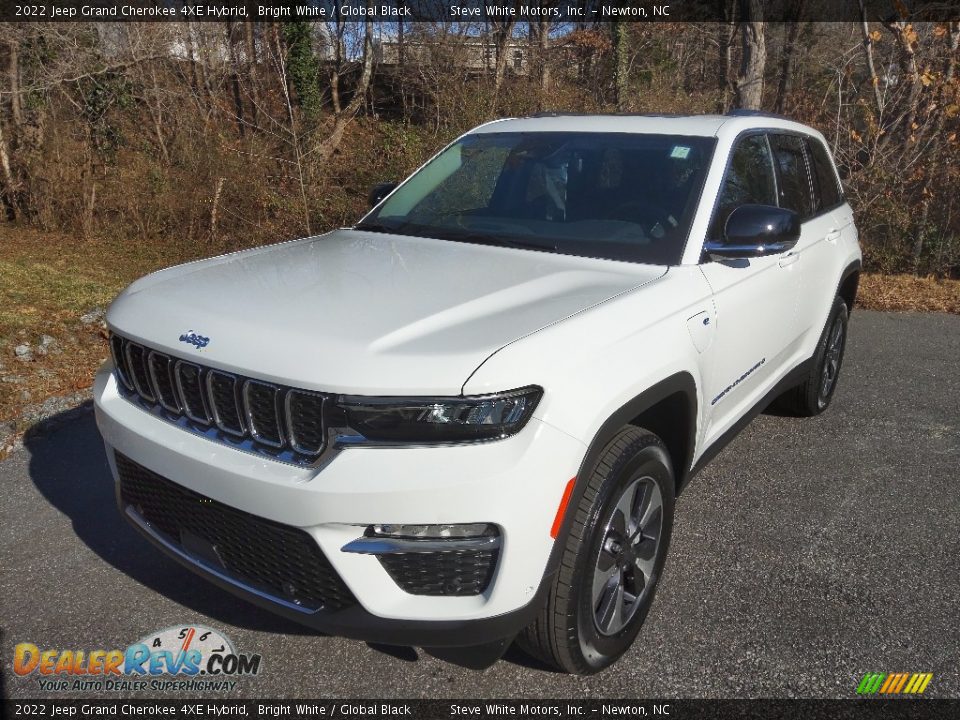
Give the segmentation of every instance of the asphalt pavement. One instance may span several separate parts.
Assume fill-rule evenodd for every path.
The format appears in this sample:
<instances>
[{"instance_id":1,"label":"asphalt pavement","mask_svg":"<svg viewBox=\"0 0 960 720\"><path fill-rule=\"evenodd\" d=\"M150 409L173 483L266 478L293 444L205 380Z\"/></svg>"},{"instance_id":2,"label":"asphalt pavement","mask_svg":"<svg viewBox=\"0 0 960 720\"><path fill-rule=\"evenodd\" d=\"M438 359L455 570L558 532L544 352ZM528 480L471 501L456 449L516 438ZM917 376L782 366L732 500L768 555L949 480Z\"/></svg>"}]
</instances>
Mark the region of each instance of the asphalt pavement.
<instances>
[{"instance_id":1,"label":"asphalt pavement","mask_svg":"<svg viewBox=\"0 0 960 720\"><path fill-rule=\"evenodd\" d=\"M315 634L221 591L164 557L121 520L92 412L76 412L29 435L24 448L0 464L0 693L11 698L78 696L40 692L35 675L23 678L12 673L13 647L21 641L58 649L123 648L154 630L195 622L223 631L239 650L263 655L261 674L242 680L228 697L318 698L521 697L851 697L864 672L933 672L926 696L960 698L960 315L854 312L839 390L829 411L815 420L761 415L695 479L679 500L672 546L655 604L633 648L617 665L598 675L581 679L547 671L515 649L484 673L465 669L408 648L387 648ZM137 697L135 693L103 693L103 697Z\"/></svg>"}]
</instances>

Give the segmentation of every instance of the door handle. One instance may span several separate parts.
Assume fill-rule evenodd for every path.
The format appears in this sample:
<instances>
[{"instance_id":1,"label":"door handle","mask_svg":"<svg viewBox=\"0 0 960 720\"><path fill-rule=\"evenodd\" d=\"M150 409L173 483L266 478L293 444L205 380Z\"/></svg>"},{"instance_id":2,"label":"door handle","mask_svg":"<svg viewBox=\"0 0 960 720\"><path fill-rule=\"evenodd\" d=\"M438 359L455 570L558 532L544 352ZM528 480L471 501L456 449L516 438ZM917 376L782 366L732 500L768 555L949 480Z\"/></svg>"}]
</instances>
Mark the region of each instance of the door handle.
<instances>
[{"instance_id":1,"label":"door handle","mask_svg":"<svg viewBox=\"0 0 960 720\"><path fill-rule=\"evenodd\" d=\"M792 264L798 260L800 256L795 251L790 251L784 255L779 259L779 263L780 267L786 267Z\"/></svg>"},{"instance_id":2,"label":"door handle","mask_svg":"<svg viewBox=\"0 0 960 720\"><path fill-rule=\"evenodd\" d=\"M826 241L835 244L840 239L841 235L840 230L835 229L831 228L825 236Z\"/></svg>"}]
</instances>

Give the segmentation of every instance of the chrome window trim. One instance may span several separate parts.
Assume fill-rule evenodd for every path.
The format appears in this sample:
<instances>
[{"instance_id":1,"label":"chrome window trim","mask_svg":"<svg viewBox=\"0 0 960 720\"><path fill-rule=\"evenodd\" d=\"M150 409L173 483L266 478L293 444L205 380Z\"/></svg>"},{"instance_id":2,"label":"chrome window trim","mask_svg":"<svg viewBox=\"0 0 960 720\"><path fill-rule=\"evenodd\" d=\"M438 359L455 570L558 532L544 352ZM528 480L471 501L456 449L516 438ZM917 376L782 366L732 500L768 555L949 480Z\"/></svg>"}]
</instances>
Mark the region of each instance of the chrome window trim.
<instances>
[{"instance_id":1,"label":"chrome window trim","mask_svg":"<svg viewBox=\"0 0 960 720\"><path fill-rule=\"evenodd\" d=\"M197 364L182 360L176 360L174 367L174 375L178 392L183 403L183 412L184 416L192 421L206 425L211 424L210 411L204 388L204 369ZM198 374L198 380L200 387L200 396L203 407L204 417L193 415L187 404L186 399L187 395L184 391L181 376L181 368L185 366L190 366L196 369Z\"/></svg>"},{"instance_id":2,"label":"chrome window trim","mask_svg":"<svg viewBox=\"0 0 960 720\"><path fill-rule=\"evenodd\" d=\"M134 385L134 390L141 396L147 400L152 402L156 402L156 396L151 387L147 389L142 388L138 379L136 371L134 369L134 362L131 356L131 349L135 347L139 348L143 353L143 368L149 377L149 369L146 362L146 358L149 351L144 346L128 341L124 345L124 355L127 361L127 367L130 373L131 379Z\"/></svg>"},{"instance_id":3,"label":"chrome window trim","mask_svg":"<svg viewBox=\"0 0 960 720\"><path fill-rule=\"evenodd\" d=\"M213 417L214 424L223 432L236 437L244 437L246 433L240 402L237 391L238 378L235 374L213 369L208 369L205 378L206 391L209 408ZM233 405L236 412L236 418L240 427L239 431L227 427L222 421L213 392L213 378L218 375L227 378L231 381L234 400Z\"/></svg>"},{"instance_id":4,"label":"chrome window trim","mask_svg":"<svg viewBox=\"0 0 960 720\"><path fill-rule=\"evenodd\" d=\"M182 413L180 397L178 392L179 388L172 373L173 359L168 355L160 353L155 350L150 350L147 355L146 364L153 385L156 390L156 401L163 407L172 413L178 414ZM174 400L176 405L172 407L166 404L164 400L152 361L154 357L159 358L165 358L167 362L167 367L166 371L174 394Z\"/></svg>"},{"instance_id":5,"label":"chrome window trim","mask_svg":"<svg viewBox=\"0 0 960 720\"><path fill-rule=\"evenodd\" d=\"M285 435L283 427L281 405L279 398L281 391L280 387L274 384L248 378L244 380L241 391L243 402L243 410L247 421L246 425L252 438L256 441L271 447L282 448L285 443ZM250 407L249 390L252 385L257 385L271 389L273 393L273 398L277 435L281 440L278 442L265 438L257 431L256 424Z\"/></svg>"}]
</instances>

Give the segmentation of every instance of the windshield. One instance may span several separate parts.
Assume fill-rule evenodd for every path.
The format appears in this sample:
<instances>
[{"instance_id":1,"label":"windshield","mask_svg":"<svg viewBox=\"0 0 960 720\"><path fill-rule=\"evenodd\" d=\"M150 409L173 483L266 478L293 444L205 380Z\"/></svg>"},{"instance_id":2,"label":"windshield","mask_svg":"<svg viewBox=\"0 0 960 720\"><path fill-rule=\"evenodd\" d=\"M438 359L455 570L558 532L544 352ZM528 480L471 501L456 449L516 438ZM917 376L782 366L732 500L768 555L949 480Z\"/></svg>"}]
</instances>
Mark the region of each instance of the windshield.
<instances>
[{"instance_id":1,"label":"windshield","mask_svg":"<svg viewBox=\"0 0 960 720\"><path fill-rule=\"evenodd\" d=\"M570 132L478 133L463 137L432 160L357 225L358 229L543 250L567 254L654 264L678 265L715 143L714 138L643 134Z\"/></svg>"}]
</instances>

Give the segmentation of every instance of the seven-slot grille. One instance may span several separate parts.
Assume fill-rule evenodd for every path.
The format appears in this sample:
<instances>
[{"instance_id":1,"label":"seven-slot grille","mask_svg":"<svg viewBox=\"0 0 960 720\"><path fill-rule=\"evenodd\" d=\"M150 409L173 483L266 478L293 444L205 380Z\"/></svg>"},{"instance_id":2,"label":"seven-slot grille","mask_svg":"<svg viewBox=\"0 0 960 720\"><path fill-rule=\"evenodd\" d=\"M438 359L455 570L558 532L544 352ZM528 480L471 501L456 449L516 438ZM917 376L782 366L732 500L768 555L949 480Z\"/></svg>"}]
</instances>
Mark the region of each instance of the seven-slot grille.
<instances>
[{"instance_id":1,"label":"seven-slot grille","mask_svg":"<svg viewBox=\"0 0 960 720\"><path fill-rule=\"evenodd\" d=\"M338 610L355 604L356 600L311 536L303 530L255 516L206 497L179 485L149 470L115 451L122 503L129 506L168 542L223 571L239 581L276 597L312 610Z\"/></svg>"},{"instance_id":2,"label":"seven-slot grille","mask_svg":"<svg viewBox=\"0 0 960 720\"><path fill-rule=\"evenodd\" d=\"M166 419L205 435L231 441L242 448L259 451L276 458L302 464L314 462L325 448L325 430L323 418L323 395L247 378L173 357L113 334L109 341L120 385L128 399L138 401Z\"/></svg>"}]
</instances>

